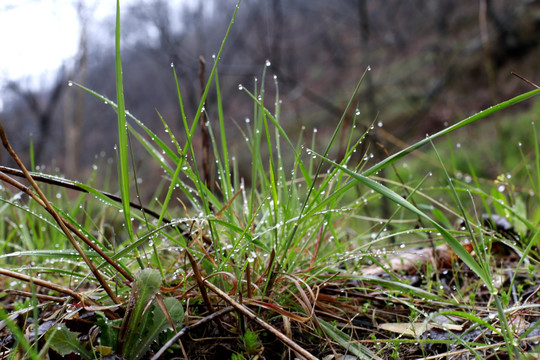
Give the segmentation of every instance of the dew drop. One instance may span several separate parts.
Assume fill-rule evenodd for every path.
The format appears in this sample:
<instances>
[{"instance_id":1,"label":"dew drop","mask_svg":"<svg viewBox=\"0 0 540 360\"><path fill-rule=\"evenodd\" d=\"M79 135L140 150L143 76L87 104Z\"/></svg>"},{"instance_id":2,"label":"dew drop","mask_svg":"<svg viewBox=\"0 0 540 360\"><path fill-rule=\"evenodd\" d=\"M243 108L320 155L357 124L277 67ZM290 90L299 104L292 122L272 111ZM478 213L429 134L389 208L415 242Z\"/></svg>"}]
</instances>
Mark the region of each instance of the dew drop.
<instances>
[{"instance_id":1,"label":"dew drop","mask_svg":"<svg viewBox=\"0 0 540 360\"><path fill-rule=\"evenodd\" d=\"M238 90L241 90L239 91L243 90L243 85L241 84L238 85Z\"/></svg>"},{"instance_id":2,"label":"dew drop","mask_svg":"<svg viewBox=\"0 0 540 360\"><path fill-rule=\"evenodd\" d=\"M267 67L271 66L271 64L270 60L267 59L265 63L266 68Z\"/></svg>"}]
</instances>

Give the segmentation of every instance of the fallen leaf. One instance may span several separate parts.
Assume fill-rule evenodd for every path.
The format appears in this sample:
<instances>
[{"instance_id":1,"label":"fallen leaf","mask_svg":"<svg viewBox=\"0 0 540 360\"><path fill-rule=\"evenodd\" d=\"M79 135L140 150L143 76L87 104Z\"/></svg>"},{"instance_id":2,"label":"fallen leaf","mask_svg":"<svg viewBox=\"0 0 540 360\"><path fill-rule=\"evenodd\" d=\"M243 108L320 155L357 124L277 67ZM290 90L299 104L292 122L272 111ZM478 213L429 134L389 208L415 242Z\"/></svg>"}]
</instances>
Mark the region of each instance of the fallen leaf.
<instances>
[{"instance_id":1,"label":"fallen leaf","mask_svg":"<svg viewBox=\"0 0 540 360\"><path fill-rule=\"evenodd\" d=\"M439 268L449 268L458 258L454 251L450 247L448 244L442 244L435 248L413 249L402 252L397 256L393 257L381 262L386 268L386 270L377 265L373 265L362 269L362 275L382 275L388 271L395 272L405 272L411 275L416 274L421 267L428 263L435 264ZM470 253L472 250L472 245L467 244L463 244L464 248Z\"/></svg>"},{"instance_id":2,"label":"fallen leaf","mask_svg":"<svg viewBox=\"0 0 540 360\"><path fill-rule=\"evenodd\" d=\"M435 323L417 322L413 323L385 323L378 325L380 329L400 334L406 336L414 337L421 335L425 332L434 328L445 330L445 329L455 331L463 331L463 325L447 324L443 326Z\"/></svg>"}]
</instances>

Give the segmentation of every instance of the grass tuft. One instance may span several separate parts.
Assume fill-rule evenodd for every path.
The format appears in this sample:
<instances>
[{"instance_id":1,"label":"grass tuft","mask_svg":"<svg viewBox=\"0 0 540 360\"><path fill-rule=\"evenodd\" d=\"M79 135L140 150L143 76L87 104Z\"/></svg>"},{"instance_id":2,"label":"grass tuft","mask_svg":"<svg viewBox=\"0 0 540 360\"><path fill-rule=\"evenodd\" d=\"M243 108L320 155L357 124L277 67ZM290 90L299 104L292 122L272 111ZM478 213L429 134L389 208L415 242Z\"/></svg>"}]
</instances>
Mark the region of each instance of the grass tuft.
<instances>
[{"instance_id":1,"label":"grass tuft","mask_svg":"<svg viewBox=\"0 0 540 360\"><path fill-rule=\"evenodd\" d=\"M527 352L533 356L538 350L537 294L540 239L539 223L540 153L534 124L530 150L518 145L510 155L524 163L492 179L486 177L469 155L460 152L453 132L539 94L540 90L531 91L486 109L375 163L365 144L376 129L375 125L358 134L355 125L365 120L351 111L369 68L362 75L332 133L288 134L282 124L278 78L269 83L269 64L262 66L262 76L250 86L241 85L238 94L254 105L250 120L239 127L245 141L234 145L228 135L228 115L224 114L218 66L240 4L236 8L202 91L197 111L190 117L184 107L179 76L173 68L183 134L174 133L174 126L159 114L164 136L125 109L120 42L120 6L117 0L116 37L116 102L79 84L75 86L109 104L118 117L117 175L119 195L97 189L94 173L86 184L43 173L28 172L9 144L8 137L0 126L2 142L20 169L0 168L0 211L2 215L0 269L4 310L0 311L7 356L11 358L79 355L83 358L103 358L115 355L131 359L172 357L195 358L215 354L236 359L297 357L312 359L350 355L361 359L470 357L517 358ZM161 184L137 184L135 144L146 151L140 159L151 162L164 173ZM209 153L201 157L196 147L202 120ZM247 178L240 176L240 162L247 158L251 167ZM153 204L141 205L142 194L152 194ZM215 104L207 103L208 92L215 91ZM276 98L268 99L267 87L274 87ZM351 119L353 128L344 131L344 124ZM23 177L32 185L27 187L16 179ZM419 158L416 150L430 144ZM108 180L104 188L115 188ZM446 145L438 140L447 135ZM212 184L209 169L216 176Z\"/></svg>"}]
</instances>

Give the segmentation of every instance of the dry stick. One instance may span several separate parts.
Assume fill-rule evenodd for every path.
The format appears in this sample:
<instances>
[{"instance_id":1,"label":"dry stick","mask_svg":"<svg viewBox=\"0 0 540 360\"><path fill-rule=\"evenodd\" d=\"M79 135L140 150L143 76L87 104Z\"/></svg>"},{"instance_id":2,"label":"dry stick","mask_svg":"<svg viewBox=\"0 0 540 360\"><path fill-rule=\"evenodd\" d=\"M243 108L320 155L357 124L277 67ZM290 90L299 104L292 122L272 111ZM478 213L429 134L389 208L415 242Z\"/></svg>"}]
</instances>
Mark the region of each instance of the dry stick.
<instances>
[{"instance_id":1,"label":"dry stick","mask_svg":"<svg viewBox=\"0 0 540 360\"><path fill-rule=\"evenodd\" d=\"M90 193L86 189L82 187L75 182L64 179L53 178L37 174L31 174L34 180L40 182L58 186L85 193ZM147 214L157 219L160 217L160 214L135 202L130 202L130 207L131 207ZM24 173L20 170L0 165L0 171L4 172L4 173L19 177L25 177ZM101 190L95 190L98 192L116 202L121 203L121 197ZM182 235L189 237L191 239L189 232L184 229L180 229L183 233ZM171 220L163 218L163 223L170 224Z\"/></svg>"},{"instance_id":2,"label":"dry stick","mask_svg":"<svg viewBox=\"0 0 540 360\"><path fill-rule=\"evenodd\" d=\"M314 360L318 359L310 353L271 325L267 323L250 310L230 297L229 295L208 281L204 279L204 284L212 291L227 302L237 310L254 322L266 330L270 332L286 345L298 354L307 359Z\"/></svg>"},{"instance_id":3,"label":"dry stick","mask_svg":"<svg viewBox=\"0 0 540 360\"><path fill-rule=\"evenodd\" d=\"M203 173L205 184L212 192L213 184L211 179L210 168L210 139L208 127L206 114L206 110L203 110L200 119L202 139L202 147L203 169ZM198 71L200 85L201 89L201 96L203 95L206 87L205 72L205 60L201 55L199 58L199 73ZM205 100L204 109L206 108L206 102Z\"/></svg>"},{"instance_id":4,"label":"dry stick","mask_svg":"<svg viewBox=\"0 0 540 360\"><path fill-rule=\"evenodd\" d=\"M100 305L94 301L90 298L83 299L81 293L77 292L65 287L37 278L15 272L5 269L0 268L0 274L6 276L17 279L27 282L31 282L36 285L44 287L70 296L74 298L81 303L85 300L92 303L92 305Z\"/></svg>"},{"instance_id":5,"label":"dry stick","mask_svg":"<svg viewBox=\"0 0 540 360\"><path fill-rule=\"evenodd\" d=\"M45 206L45 209L50 213L66 235L73 246L83 259L100 284L107 293L110 298L116 303L120 303L119 299L116 296L94 264L86 254L74 238L62 219L52 206L43 193L11 146L8 140L1 122L0 123L0 137L4 146L12 158L14 159L18 166L24 173L26 178L38 194Z\"/></svg>"},{"instance_id":6,"label":"dry stick","mask_svg":"<svg viewBox=\"0 0 540 360\"><path fill-rule=\"evenodd\" d=\"M188 257L190 263L196 280L199 288L201 292L201 295L205 304L208 309L210 313L216 312L215 311L209 298L204 285L204 280L201 273L196 261L191 253L186 249L186 253Z\"/></svg>"},{"instance_id":7,"label":"dry stick","mask_svg":"<svg viewBox=\"0 0 540 360\"><path fill-rule=\"evenodd\" d=\"M117 270L129 281L133 281L133 277L124 269L116 262L111 258L96 244L87 238L76 228L65 219L62 217L60 217L69 230L73 232L82 240L95 251L107 262L111 265ZM38 204L44 208L46 207L43 201L37 196L26 186L20 183L6 175L0 171L0 180L1 180L17 188L34 199Z\"/></svg>"},{"instance_id":8,"label":"dry stick","mask_svg":"<svg viewBox=\"0 0 540 360\"><path fill-rule=\"evenodd\" d=\"M538 89L540 89L540 87L534 83L520 75L514 72L511 72L511 74L517 77L523 81L524 81L530 85Z\"/></svg>"},{"instance_id":9,"label":"dry stick","mask_svg":"<svg viewBox=\"0 0 540 360\"><path fill-rule=\"evenodd\" d=\"M213 313L196 322L183 328L163 345L161 349L150 359L155 360L159 359L172 344L176 342L179 338L190 330L199 326L203 324L211 321L222 316L223 315L234 310L233 306L229 306Z\"/></svg>"},{"instance_id":10,"label":"dry stick","mask_svg":"<svg viewBox=\"0 0 540 360\"><path fill-rule=\"evenodd\" d=\"M9 289L3 289L3 292L12 295L31 298L35 296L38 299L44 301L61 302L65 302L70 297L62 297L40 294L38 294L26 291Z\"/></svg>"}]
</instances>

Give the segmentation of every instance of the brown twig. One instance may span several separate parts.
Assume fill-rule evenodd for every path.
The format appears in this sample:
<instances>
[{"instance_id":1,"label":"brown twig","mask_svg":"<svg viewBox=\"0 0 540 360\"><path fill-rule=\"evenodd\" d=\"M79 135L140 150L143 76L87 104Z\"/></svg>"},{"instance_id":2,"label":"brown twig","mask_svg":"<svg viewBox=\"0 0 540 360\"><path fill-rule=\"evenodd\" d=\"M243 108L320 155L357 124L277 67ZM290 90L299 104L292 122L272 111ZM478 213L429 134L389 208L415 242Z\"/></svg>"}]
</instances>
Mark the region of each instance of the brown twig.
<instances>
[{"instance_id":1,"label":"brown twig","mask_svg":"<svg viewBox=\"0 0 540 360\"><path fill-rule=\"evenodd\" d=\"M90 193L85 189L76 182L65 179L54 178L34 173L31 173L32 178L36 181L69 189L84 193ZM159 220L160 214L135 202L130 202L130 207L136 209ZM0 171L10 175L26 178L25 177L24 173L20 170L0 165ZM96 189L96 191L116 202L121 203L122 201L120 196ZM183 235L191 239L191 234L185 229L180 229ZM171 220L165 218L161 219L163 223L170 224Z\"/></svg>"},{"instance_id":2,"label":"brown twig","mask_svg":"<svg viewBox=\"0 0 540 360\"><path fill-rule=\"evenodd\" d=\"M75 239L60 216L55 210L47 199L22 162L11 146L2 125L0 121L0 137L4 146L10 155L15 161L22 172L24 173L25 177L30 183L38 195L44 205L45 209L50 213L61 228L74 248L81 256L91 271L113 302L121 303L93 262L86 254Z\"/></svg>"},{"instance_id":3,"label":"brown twig","mask_svg":"<svg viewBox=\"0 0 540 360\"><path fill-rule=\"evenodd\" d=\"M70 298L68 297L61 297L42 294L36 294L31 292L20 290L8 289L4 289L3 291L8 294L18 296L31 298L35 296L38 299L43 301L64 302L68 299Z\"/></svg>"},{"instance_id":4,"label":"brown twig","mask_svg":"<svg viewBox=\"0 0 540 360\"><path fill-rule=\"evenodd\" d=\"M0 275L2 275L21 280L29 283L31 282L36 285L44 287L67 295L72 297L83 304L83 300L92 304L93 305L100 305L89 298L84 298L80 293L54 283L50 282L34 277L15 272L5 269L0 268Z\"/></svg>"},{"instance_id":5,"label":"brown twig","mask_svg":"<svg viewBox=\"0 0 540 360\"><path fill-rule=\"evenodd\" d=\"M540 89L540 87L534 83L520 75L514 72L511 72L511 74L515 76L532 86L538 89Z\"/></svg>"},{"instance_id":6,"label":"brown twig","mask_svg":"<svg viewBox=\"0 0 540 360\"><path fill-rule=\"evenodd\" d=\"M234 310L234 307L230 306L222 309L213 313L194 323L183 328L164 344L160 350L150 359L155 360L159 359L170 346L178 340L182 336L192 329L221 317L221 316Z\"/></svg>"},{"instance_id":7,"label":"brown twig","mask_svg":"<svg viewBox=\"0 0 540 360\"><path fill-rule=\"evenodd\" d=\"M212 313L215 311L209 298L204 285L204 280L201 273L197 263L194 258L189 251L185 250L188 257L190 263L196 280L201 293L201 295L205 304L208 309L209 312Z\"/></svg>"},{"instance_id":8,"label":"brown twig","mask_svg":"<svg viewBox=\"0 0 540 360\"><path fill-rule=\"evenodd\" d=\"M213 183L211 178L210 167L210 138L207 121L206 110L201 113L200 119L202 139L202 157L203 173L205 184L212 192L213 187ZM205 72L205 61L204 57L200 56L199 59L199 77L201 92L201 96L203 95L206 87ZM206 98L205 101L203 109L206 109Z\"/></svg>"},{"instance_id":9,"label":"brown twig","mask_svg":"<svg viewBox=\"0 0 540 360\"><path fill-rule=\"evenodd\" d=\"M74 233L84 242L100 255L103 259L114 267L118 271L129 281L133 281L132 276L123 268L116 262L105 253L99 246L87 238L74 226L68 222L63 217L59 217L64 223L66 227ZM6 175L0 171L0 180L1 180L15 187L26 194L30 196L34 200L42 207L46 208L44 202L37 196L26 186L20 183Z\"/></svg>"},{"instance_id":10,"label":"brown twig","mask_svg":"<svg viewBox=\"0 0 540 360\"><path fill-rule=\"evenodd\" d=\"M318 359L310 353L280 331L260 318L248 308L239 303L233 299L226 293L208 281L204 281L205 286L231 305L233 307L252 321L271 333L300 356L312 360Z\"/></svg>"}]
</instances>

